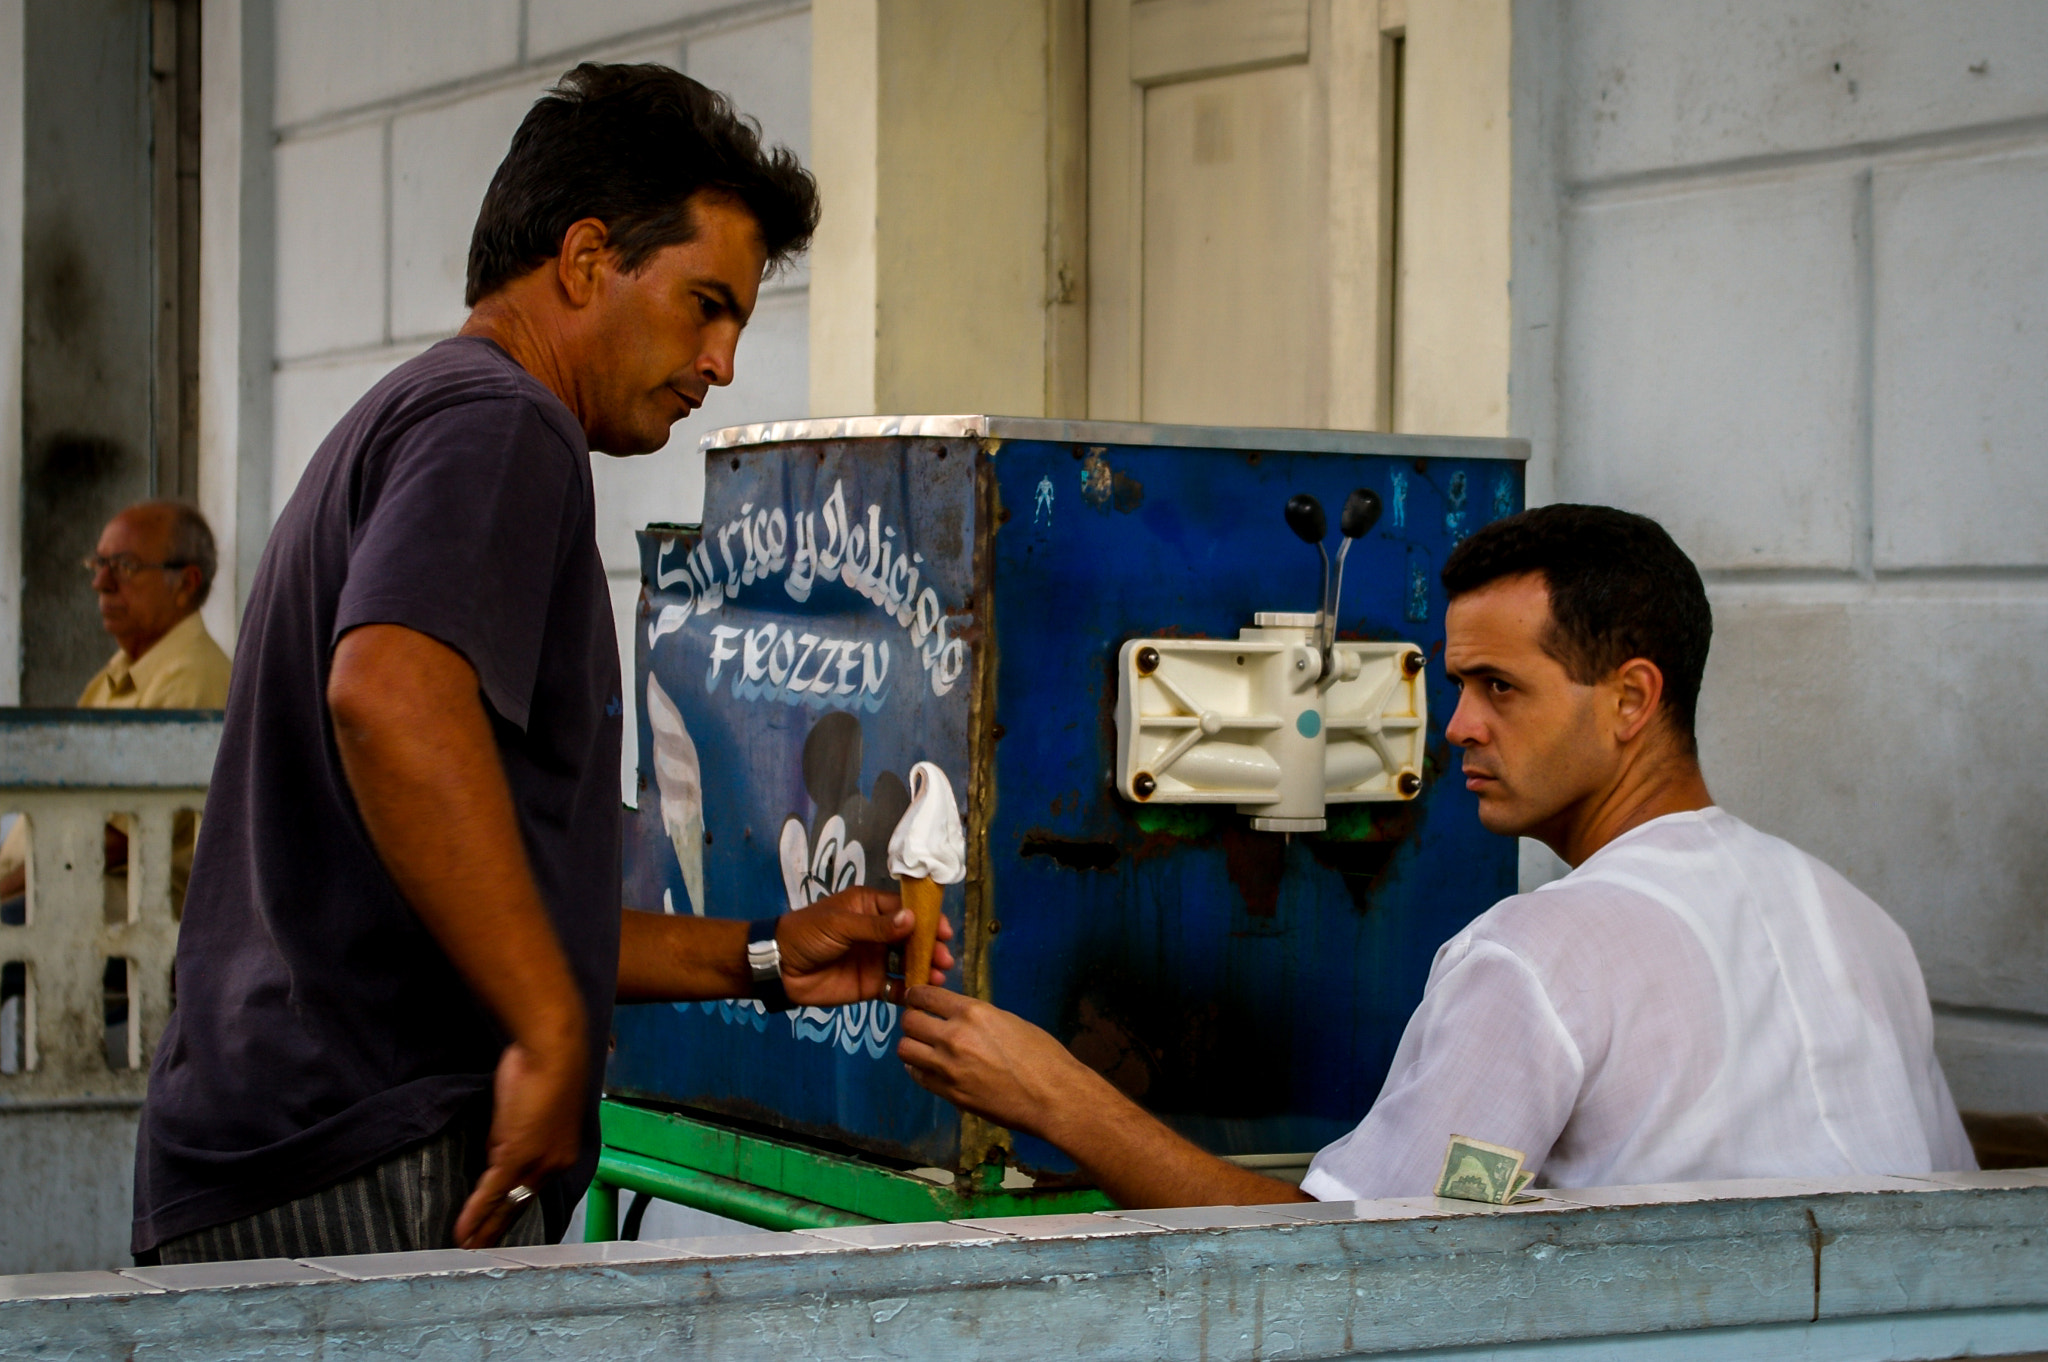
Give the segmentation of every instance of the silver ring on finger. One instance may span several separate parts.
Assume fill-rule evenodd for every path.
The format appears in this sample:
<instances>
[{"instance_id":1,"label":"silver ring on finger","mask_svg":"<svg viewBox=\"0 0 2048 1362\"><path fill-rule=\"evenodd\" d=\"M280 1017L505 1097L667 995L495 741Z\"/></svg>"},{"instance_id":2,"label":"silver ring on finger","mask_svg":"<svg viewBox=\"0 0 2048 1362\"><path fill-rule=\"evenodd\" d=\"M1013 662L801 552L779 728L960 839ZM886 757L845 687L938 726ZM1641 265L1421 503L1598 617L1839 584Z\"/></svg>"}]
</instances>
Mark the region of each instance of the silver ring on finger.
<instances>
[{"instance_id":1,"label":"silver ring on finger","mask_svg":"<svg viewBox=\"0 0 2048 1362\"><path fill-rule=\"evenodd\" d=\"M533 1198L536 1194L532 1187L522 1184L513 1186L505 1194L505 1200L514 1205L522 1205Z\"/></svg>"}]
</instances>

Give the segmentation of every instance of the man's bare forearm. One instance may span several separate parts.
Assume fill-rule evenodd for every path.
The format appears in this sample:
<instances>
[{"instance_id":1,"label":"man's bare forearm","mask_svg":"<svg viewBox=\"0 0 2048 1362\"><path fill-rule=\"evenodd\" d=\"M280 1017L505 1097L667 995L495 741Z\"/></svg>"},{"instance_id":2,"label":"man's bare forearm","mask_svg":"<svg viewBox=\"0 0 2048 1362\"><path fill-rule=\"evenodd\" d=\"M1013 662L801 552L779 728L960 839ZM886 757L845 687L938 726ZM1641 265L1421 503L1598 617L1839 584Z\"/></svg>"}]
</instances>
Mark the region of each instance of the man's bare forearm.
<instances>
[{"instance_id":1,"label":"man's bare forearm","mask_svg":"<svg viewBox=\"0 0 2048 1362\"><path fill-rule=\"evenodd\" d=\"M1296 1186L1240 1167L1204 1151L1143 1110L1097 1074L1087 1071L1092 1082L1077 1082L1071 1095L1049 1109L1037 1133L1073 1158L1104 1193L1123 1208L1209 1205L1253 1205L1312 1200Z\"/></svg>"},{"instance_id":2,"label":"man's bare forearm","mask_svg":"<svg viewBox=\"0 0 2048 1362\"><path fill-rule=\"evenodd\" d=\"M745 960L747 924L742 921L626 910L622 915L617 1000L623 1002L711 1000L752 996L752 982Z\"/></svg>"},{"instance_id":3,"label":"man's bare forearm","mask_svg":"<svg viewBox=\"0 0 2048 1362\"><path fill-rule=\"evenodd\" d=\"M998 1124L1041 1137L1071 1156L1116 1203L1126 1207L1274 1203L1311 1199L1290 1184L1256 1174L1207 1153L1170 1130L1073 1055L1054 1036L1013 1013L941 988L911 989L897 1053L919 1082L939 1095Z\"/></svg>"},{"instance_id":4,"label":"man's bare forearm","mask_svg":"<svg viewBox=\"0 0 2048 1362\"><path fill-rule=\"evenodd\" d=\"M889 944L906 938L913 926L912 915L902 909L896 895L857 885L802 908L775 917L782 983L795 1004L836 1006L882 996L889 982L883 970ZM626 910L622 919L617 998L622 1002L683 1001L753 996L754 984L746 960L746 923L739 921ZM934 954L935 978L955 964L947 945L952 929L943 924Z\"/></svg>"},{"instance_id":5,"label":"man's bare forearm","mask_svg":"<svg viewBox=\"0 0 2048 1362\"><path fill-rule=\"evenodd\" d=\"M342 764L371 840L401 893L474 991L512 1038L552 1062L582 1064L589 1042L582 1000L528 865L510 792L473 671L460 654L423 634L391 624L353 629L338 644L330 674L329 703Z\"/></svg>"}]
</instances>

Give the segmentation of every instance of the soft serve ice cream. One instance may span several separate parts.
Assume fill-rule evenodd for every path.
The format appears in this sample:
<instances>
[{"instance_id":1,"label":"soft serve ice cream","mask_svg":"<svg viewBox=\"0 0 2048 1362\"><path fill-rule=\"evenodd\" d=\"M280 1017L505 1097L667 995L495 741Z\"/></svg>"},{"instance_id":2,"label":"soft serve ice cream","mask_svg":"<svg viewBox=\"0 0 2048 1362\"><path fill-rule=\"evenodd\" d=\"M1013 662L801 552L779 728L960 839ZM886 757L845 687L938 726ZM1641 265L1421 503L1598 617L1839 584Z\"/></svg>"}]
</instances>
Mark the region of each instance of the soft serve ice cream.
<instances>
[{"instance_id":1,"label":"soft serve ice cream","mask_svg":"<svg viewBox=\"0 0 2048 1362\"><path fill-rule=\"evenodd\" d=\"M909 784L912 802L891 836L888 849L890 873L898 880L903 902L915 915L915 926L904 952L904 986L927 985L941 916L942 885L960 882L965 874L965 837L950 782L942 769L932 762L920 762L911 769Z\"/></svg>"},{"instance_id":2,"label":"soft serve ice cream","mask_svg":"<svg viewBox=\"0 0 2048 1362\"><path fill-rule=\"evenodd\" d=\"M924 878L943 885L962 881L965 871L965 842L962 824L949 779L934 762L918 762L910 771L911 804L894 829L888 848L890 875L899 878Z\"/></svg>"}]
</instances>

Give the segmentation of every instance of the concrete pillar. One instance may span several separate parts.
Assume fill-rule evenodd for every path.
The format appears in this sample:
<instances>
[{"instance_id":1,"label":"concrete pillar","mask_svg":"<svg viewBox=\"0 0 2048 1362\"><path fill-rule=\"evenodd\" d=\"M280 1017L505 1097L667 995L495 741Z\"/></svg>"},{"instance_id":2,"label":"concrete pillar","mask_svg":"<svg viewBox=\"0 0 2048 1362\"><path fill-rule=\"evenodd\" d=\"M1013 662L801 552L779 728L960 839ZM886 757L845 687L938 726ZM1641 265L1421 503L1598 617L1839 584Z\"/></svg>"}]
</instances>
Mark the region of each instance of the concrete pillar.
<instances>
[{"instance_id":1,"label":"concrete pillar","mask_svg":"<svg viewBox=\"0 0 2048 1362\"><path fill-rule=\"evenodd\" d=\"M818 415L984 410L1023 415L1080 415L1085 407L1084 290L1085 15L1081 0L819 0L813 11L813 157L824 198L824 220L812 254L810 407Z\"/></svg>"},{"instance_id":2,"label":"concrete pillar","mask_svg":"<svg viewBox=\"0 0 2048 1362\"><path fill-rule=\"evenodd\" d=\"M202 15L201 223L199 309L199 503L216 533L220 572L204 613L208 629L224 648L232 651L240 617L271 522L271 411L275 268L271 74L276 60L271 0L204 0Z\"/></svg>"},{"instance_id":3,"label":"concrete pillar","mask_svg":"<svg viewBox=\"0 0 2048 1362\"><path fill-rule=\"evenodd\" d=\"M1531 458L1526 470L1526 505L1535 506L1556 501L1559 422L1559 341L1563 288L1563 141L1565 90L1556 75L1564 66L1566 0L1515 0L1513 19L1512 315L1509 434L1530 440ZM1525 870L1530 848L1549 855L1538 843L1525 843Z\"/></svg>"},{"instance_id":4,"label":"concrete pillar","mask_svg":"<svg viewBox=\"0 0 2048 1362\"><path fill-rule=\"evenodd\" d=\"M25 7L24 119L23 338L23 701L33 705L68 705L112 651L79 562L112 514L152 493L155 275L150 132L150 9L121 0L27 0Z\"/></svg>"},{"instance_id":5,"label":"concrete pillar","mask_svg":"<svg viewBox=\"0 0 2048 1362\"><path fill-rule=\"evenodd\" d=\"M22 431L21 385L22 363L22 242L24 178L24 0L0 0L0 705L17 705L20 699L22 545L21 541Z\"/></svg>"},{"instance_id":6,"label":"concrete pillar","mask_svg":"<svg viewBox=\"0 0 2048 1362\"><path fill-rule=\"evenodd\" d=\"M1508 433L1510 209L1512 170L1510 111L1511 0L1406 0L1399 237L1395 311L1394 428L1399 432L1498 437Z\"/></svg>"}]
</instances>

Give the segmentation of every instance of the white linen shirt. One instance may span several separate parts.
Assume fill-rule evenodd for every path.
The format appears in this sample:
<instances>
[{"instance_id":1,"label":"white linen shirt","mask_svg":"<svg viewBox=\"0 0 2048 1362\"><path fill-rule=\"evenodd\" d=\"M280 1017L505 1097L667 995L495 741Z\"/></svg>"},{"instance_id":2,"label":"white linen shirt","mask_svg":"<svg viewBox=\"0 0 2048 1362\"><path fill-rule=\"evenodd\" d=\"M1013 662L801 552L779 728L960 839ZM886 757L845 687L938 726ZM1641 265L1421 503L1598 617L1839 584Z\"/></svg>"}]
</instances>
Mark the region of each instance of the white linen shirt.
<instances>
[{"instance_id":1,"label":"white linen shirt","mask_svg":"<svg viewBox=\"0 0 2048 1362\"><path fill-rule=\"evenodd\" d=\"M1910 942L1883 910L1826 865L1717 808L1710 808L1660 817L1613 840L1565 878L1498 903L1440 949L1377 1101L1356 1130L1319 1152L1301 1187L1320 1200L1421 1195L1433 1192L1449 1135L1457 1133L1522 1150L1539 1186L1608 1186L1746 1177L1917 1173L1977 1166L1932 1046L1932 1012Z\"/></svg>"}]
</instances>

